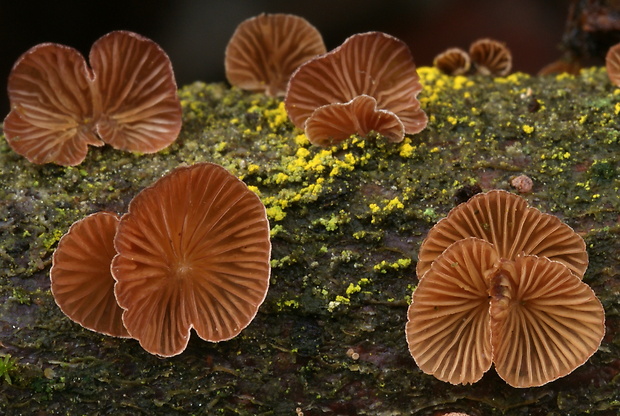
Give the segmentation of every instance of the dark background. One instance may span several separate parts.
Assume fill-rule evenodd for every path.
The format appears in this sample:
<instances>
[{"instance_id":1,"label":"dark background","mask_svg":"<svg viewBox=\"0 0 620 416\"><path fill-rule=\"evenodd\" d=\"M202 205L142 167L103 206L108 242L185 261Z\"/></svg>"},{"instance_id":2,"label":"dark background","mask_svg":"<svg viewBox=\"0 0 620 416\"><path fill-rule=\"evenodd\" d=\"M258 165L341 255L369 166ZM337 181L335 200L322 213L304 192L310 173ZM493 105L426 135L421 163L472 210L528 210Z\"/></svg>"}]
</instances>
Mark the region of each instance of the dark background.
<instances>
[{"instance_id":1,"label":"dark background","mask_svg":"<svg viewBox=\"0 0 620 416\"><path fill-rule=\"evenodd\" d=\"M224 81L224 49L236 26L245 19L263 12L282 12L296 14L307 19L322 33L328 50L333 49L354 33L377 30L397 36L409 44L418 66L430 65L434 56L448 47L457 46L467 49L470 43L480 37L492 37L506 42L512 51L515 70L535 73L543 66L560 57L559 45L561 41L569 6L569 0L397 0L393 1L365 0L316 0L312 1L274 0L241 1L155 0L148 1L126 0L36 1L0 0L0 120L8 113L9 107L6 91L6 79L15 60L30 47L43 42L55 42L74 47L87 56L90 46L96 39L112 30L124 29L139 33L159 43L171 58L179 86L199 79L208 82Z\"/></svg>"}]
</instances>

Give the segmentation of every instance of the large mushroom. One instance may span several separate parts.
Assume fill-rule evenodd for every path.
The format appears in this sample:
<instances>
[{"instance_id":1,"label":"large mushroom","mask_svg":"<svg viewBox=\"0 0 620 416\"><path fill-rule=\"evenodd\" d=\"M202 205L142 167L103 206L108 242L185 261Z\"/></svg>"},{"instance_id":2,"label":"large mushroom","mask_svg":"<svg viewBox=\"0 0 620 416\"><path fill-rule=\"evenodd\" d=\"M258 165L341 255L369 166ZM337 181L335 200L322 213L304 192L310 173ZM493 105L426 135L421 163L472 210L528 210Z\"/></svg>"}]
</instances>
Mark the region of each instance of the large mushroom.
<instances>
[{"instance_id":1,"label":"large mushroom","mask_svg":"<svg viewBox=\"0 0 620 416\"><path fill-rule=\"evenodd\" d=\"M201 163L188 167L178 168L138 194L130 203L128 211L121 219L114 244L118 253L112 263L112 273L116 281L115 292L118 303L124 309L123 321L130 335L138 340L145 350L161 356L172 356L181 353L187 345L192 326L201 339L215 342L229 339L235 336L252 321L267 292L270 274L270 253L269 226L264 206L258 197L241 181L220 166L209 163Z\"/></svg>"}]
</instances>

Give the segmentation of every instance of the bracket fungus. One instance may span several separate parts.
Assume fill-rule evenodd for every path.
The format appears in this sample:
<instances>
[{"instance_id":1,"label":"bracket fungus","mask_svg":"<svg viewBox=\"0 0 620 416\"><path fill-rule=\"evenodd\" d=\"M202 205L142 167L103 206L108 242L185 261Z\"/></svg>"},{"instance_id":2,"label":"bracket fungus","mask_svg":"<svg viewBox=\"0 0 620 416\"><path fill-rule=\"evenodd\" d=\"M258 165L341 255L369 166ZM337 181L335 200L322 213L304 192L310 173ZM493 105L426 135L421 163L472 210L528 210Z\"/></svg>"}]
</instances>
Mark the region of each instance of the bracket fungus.
<instances>
[{"instance_id":1,"label":"bracket fungus","mask_svg":"<svg viewBox=\"0 0 620 416\"><path fill-rule=\"evenodd\" d=\"M325 53L326 49L319 31L306 20L298 16L287 14L263 14L243 21L236 29L227 46L225 53L225 73L230 84L251 91L262 91L271 96L284 96L289 79L295 70L303 63L318 55Z\"/></svg>"},{"instance_id":2,"label":"bracket fungus","mask_svg":"<svg viewBox=\"0 0 620 416\"><path fill-rule=\"evenodd\" d=\"M122 319L130 335L138 340L143 348L153 354L170 357L179 354L186 348L192 326L201 339L216 342L226 340L234 337L251 322L265 298L269 284L271 247L269 237L269 226L264 206L258 197L240 180L220 166L209 163L202 163L187 167L178 168L141 192L130 202L128 212L121 218L114 243L117 253L112 262L112 273L117 282L114 289L118 303L124 310Z\"/></svg>"},{"instance_id":3,"label":"bracket fungus","mask_svg":"<svg viewBox=\"0 0 620 416\"><path fill-rule=\"evenodd\" d=\"M325 146L345 140L355 133L365 137L372 130L394 142L402 141L404 134L415 134L426 128L427 118L416 97L422 88L411 53L407 45L398 39L381 32L369 32L350 36L340 47L300 65L291 78L285 99L285 108L294 125L305 130L308 139L314 144Z\"/></svg>"},{"instance_id":4,"label":"bracket fungus","mask_svg":"<svg viewBox=\"0 0 620 416\"><path fill-rule=\"evenodd\" d=\"M605 332L603 307L590 287L581 280L587 266L584 241L567 226L528 206L521 197L497 190L474 196L471 200L456 207L430 231L420 250L420 256L427 259L418 264L419 287L414 291L406 326L406 335L410 353L422 371L452 384L464 384L477 382L493 363L499 376L513 387L532 387L542 385L568 374L587 361L598 348Z\"/></svg>"},{"instance_id":5,"label":"bracket fungus","mask_svg":"<svg viewBox=\"0 0 620 416\"><path fill-rule=\"evenodd\" d=\"M166 147L176 139L181 127L181 108L171 63L165 52L153 41L135 33L124 31L114 31L98 39L92 46L89 57L91 67L77 50L67 46L51 43L37 45L23 54L14 65L9 77L8 88L11 110L4 121L4 133L9 144L15 151L34 163L40 164L53 162L60 165L71 166L80 164L87 155L88 145L101 146L106 143L117 149L147 153L156 152Z\"/></svg>"},{"instance_id":6,"label":"bracket fungus","mask_svg":"<svg viewBox=\"0 0 620 416\"><path fill-rule=\"evenodd\" d=\"M471 43L469 51L470 59L474 64L478 73L486 75L503 76L507 75L512 68L512 54L505 44L496 40L484 38Z\"/></svg>"},{"instance_id":7,"label":"bracket fungus","mask_svg":"<svg viewBox=\"0 0 620 416\"><path fill-rule=\"evenodd\" d=\"M110 264L115 255L114 240L119 220L118 215L108 212L100 212L90 215L74 223L69 230L60 240L54 253L50 272L51 290L56 303L69 318L90 330L117 337L130 337L121 320L122 310L118 305L114 296L114 280L110 271Z\"/></svg>"}]
</instances>

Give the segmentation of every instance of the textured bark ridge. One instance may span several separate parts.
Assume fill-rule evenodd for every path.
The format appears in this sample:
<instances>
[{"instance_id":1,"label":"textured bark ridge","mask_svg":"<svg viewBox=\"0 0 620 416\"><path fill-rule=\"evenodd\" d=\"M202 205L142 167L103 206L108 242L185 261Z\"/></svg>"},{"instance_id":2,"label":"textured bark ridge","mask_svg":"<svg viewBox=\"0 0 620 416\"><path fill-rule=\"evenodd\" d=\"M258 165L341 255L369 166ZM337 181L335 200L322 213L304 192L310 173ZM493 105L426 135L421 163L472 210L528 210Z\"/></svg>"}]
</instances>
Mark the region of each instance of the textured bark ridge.
<instances>
[{"instance_id":1,"label":"textured bark ridge","mask_svg":"<svg viewBox=\"0 0 620 416\"><path fill-rule=\"evenodd\" d=\"M616 414L620 408L620 196L620 95L601 68L586 69L578 76L447 77L430 68L419 68L424 89L418 96L430 122L424 131L395 144L379 137L354 138L330 149L313 146L288 120L281 100L217 84L195 83L180 89L185 124L178 140L166 150L148 156L121 152L107 146L90 150L84 163L76 167L31 164L0 140L0 414L127 414L354 415L402 414L433 415L455 410L474 415L503 415ZM524 195L530 205L561 218L585 238L591 262L584 278L604 304L607 332L599 351L570 375L538 388L514 389L489 370L477 384L453 387L421 372L408 352L404 332L408 302L417 283L415 269L419 245L430 228L454 206L453 196L470 185L511 190L510 179L525 173L534 183L532 192ZM49 275L52 251L72 222L101 209L124 214L132 197L171 169L200 161L219 163L246 182L265 203L271 225L273 250L271 288L255 319L238 337L226 342L208 343L193 335L184 354L163 360L144 351L135 340L108 337L86 330L65 317L51 297Z\"/></svg>"}]
</instances>

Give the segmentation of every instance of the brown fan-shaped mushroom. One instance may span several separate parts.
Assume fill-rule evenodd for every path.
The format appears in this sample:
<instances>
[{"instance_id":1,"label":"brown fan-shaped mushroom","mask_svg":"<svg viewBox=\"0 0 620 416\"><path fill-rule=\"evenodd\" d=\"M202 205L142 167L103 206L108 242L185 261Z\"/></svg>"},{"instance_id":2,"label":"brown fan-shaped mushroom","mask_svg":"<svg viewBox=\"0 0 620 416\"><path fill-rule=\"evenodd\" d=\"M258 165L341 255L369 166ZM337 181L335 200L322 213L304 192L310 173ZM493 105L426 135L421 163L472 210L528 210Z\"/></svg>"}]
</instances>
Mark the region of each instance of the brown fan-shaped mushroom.
<instances>
[{"instance_id":1,"label":"brown fan-shaped mushroom","mask_svg":"<svg viewBox=\"0 0 620 416\"><path fill-rule=\"evenodd\" d=\"M510 386L519 387L540 386L570 373L585 362L598 348L605 332L603 307L590 287L573 274L562 264L543 257L518 255L515 261L504 261L501 267L491 278L491 304L490 308L493 358L497 372Z\"/></svg>"},{"instance_id":2,"label":"brown fan-shaped mushroom","mask_svg":"<svg viewBox=\"0 0 620 416\"><path fill-rule=\"evenodd\" d=\"M53 256L53 264L50 271L51 291L58 306L68 317L90 330L118 337L130 337L121 320L122 310L118 305L114 296L114 280L110 271L111 262L116 253L113 243L119 220L117 215L106 212L99 212L74 223L69 230L60 240Z\"/></svg>"},{"instance_id":3,"label":"brown fan-shaped mushroom","mask_svg":"<svg viewBox=\"0 0 620 416\"><path fill-rule=\"evenodd\" d=\"M121 149L148 153L160 150L175 140L181 128L181 110L171 65L167 55L152 41L132 32L118 31L104 36L93 45L90 55L92 70L88 68L86 61L76 50L62 45L48 43L35 46L21 56L14 66L9 77L8 88L11 110L4 122L4 130L8 143L15 151L34 163L56 163L62 165L77 165L84 160L89 145L102 146L104 142Z\"/></svg>"},{"instance_id":4,"label":"brown fan-shaped mushroom","mask_svg":"<svg viewBox=\"0 0 620 416\"><path fill-rule=\"evenodd\" d=\"M433 65L443 72L449 75L461 75L467 73L470 68L470 58L467 52L459 48L449 48L435 57L433 61Z\"/></svg>"},{"instance_id":5,"label":"brown fan-shaped mushroom","mask_svg":"<svg viewBox=\"0 0 620 416\"><path fill-rule=\"evenodd\" d=\"M128 213L122 217L115 240L117 254L112 263L112 273L116 280L115 293L119 304L124 310L123 321L129 333L149 352L163 356L171 356L181 353L186 347L192 326L202 339L216 342L232 338L250 323L264 299L269 285L270 265L269 226L264 206L256 195L243 183L220 166L207 163L177 169L137 195L130 203Z\"/></svg>"},{"instance_id":6,"label":"brown fan-shaped mushroom","mask_svg":"<svg viewBox=\"0 0 620 416\"><path fill-rule=\"evenodd\" d=\"M401 41L381 32L370 32L351 36L341 46L326 54L313 59L300 66L291 77L285 100L286 110L293 123L300 128L306 128L306 134L311 142L325 142L325 136L329 137L328 124L323 125L322 136L317 139L307 129L307 124L317 109L334 104L346 104L358 96L367 95L376 100L376 109L388 111L396 115L404 127L404 132L408 134L418 133L426 127L427 119L416 97L422 89L409 48ZM333 137L342 136L341 123L333 129ZM360 120L359 125L369 124L368 120ZM359 131L351 129L349 136ZM375 116L373 112L363 112ZM402 140L402 136L397 139Z\"/></svg>"},{"instance_id":7,"label":"brown fan-shaped mushroom","mask_svg":"<svg viewBox=\"0 0 620 416\"><path fill-rule=\"evenodd\" d=\"M501 258L513 260L521 253L543 256L563 264L581 279L589 263L583 239L568 226L552 215L542 213L533 207L529 207L524 199L514 194L500 190L495 190L473 196L468 202L461 204L450 211L447 217L439 221L430 231L420 247L417 269L418 278L422 278L434 260L449 246L456 241L473 236L487 241L493 244Z\"/></svg>"},{"instance_id":8,"label":"brown fan-shaped mushroom","mask_svg":"<svg viewBox=\"0 0 620 416\"><path fill-rule=\"evenodd\" d=\"M295 69L308 60L326 52L325 46L318 30L303 18L288 14L263 14L246 20L238 26L227 46L225 56L225 70L227 79L231 84L250 91L263 91L272 96L284 96L288 82Z\"/></svg>"},{"instance_id":9,"label":"brown fan-shaped mushroom","mask_svg":"<svg viewBox=\"0 0 620 416\"><path fill-rule=\"evenodd\" d=\"M396 115L390 111L377 109L377 103L375 99L367 95L361 95L344 104L336 103L318 108L306 122L306 132L308 136L313 138L313 143L323 146L331 145L348 139L353 132L365 137L372 130L394 142L402 140L404 133L404 127Z\"/></svg>"},{"instance_id":10,"label":"brown fan-shaped mushroom","mask_svg":"<svg viewBox=\"0 0 620 416\"><path fill-rule=\"evenodd\" d=\"M497 265L499 258L491 243L475 238L467 238L453 244L437 258L413 294L413 301L409 308L406 329L407 340L410 352L421 370L441 380L455 384L464 384L477 382L490 367L492 362L488 291L489 279Z\"/></svg>"},{"instance_id":11,"label":"brown fan-shaped mushroom","mask_svg":"<svg viewBox=\"0 0 620 416\"><path fill-rule=\"evenodd\" d=\"M478 72L485 75L490 75L503 76L508 74L512 67L512 56L510 50L501 42L492 39L484 38L473 42L470 46L469 54L471 59L475 65Z\"/></svg>"},{"instance_id":12,"label":"brown fan-shaped mushroom","mask_svg":"<svg viewBox=\"0 0 620 416\"><path fill-rule=\"evenodd\" d=\"M611 47L608 51L606 55L606 68L608 76L611 82L616 86L620 86L620 43Z\"/></svg>"}]
</instances>

